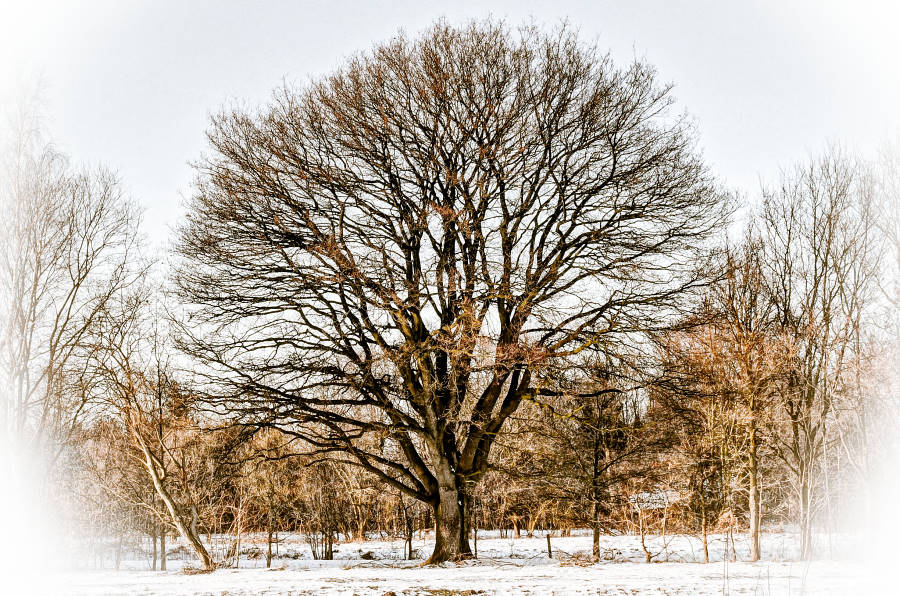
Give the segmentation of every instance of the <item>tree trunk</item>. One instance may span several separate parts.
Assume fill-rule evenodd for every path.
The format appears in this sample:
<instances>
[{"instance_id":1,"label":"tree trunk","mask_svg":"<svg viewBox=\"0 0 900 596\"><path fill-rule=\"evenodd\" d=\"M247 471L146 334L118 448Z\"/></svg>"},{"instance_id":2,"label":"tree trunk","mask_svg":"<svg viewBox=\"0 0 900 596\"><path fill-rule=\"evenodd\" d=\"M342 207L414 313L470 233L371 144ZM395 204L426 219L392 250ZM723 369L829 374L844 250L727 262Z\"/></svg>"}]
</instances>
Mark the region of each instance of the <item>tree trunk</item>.
<instances>
[{"instance_id":1,"label":"tree trunk","mask_svg":"<svg viewBox=\"0 0 900 596\"><path fill-rule=\"evenodd\" d=\"M652 557L651 553L648 549L645 542L645 532L643 510L639 508L638 511L639 522L640 540L641 546L645 556L645 563L651 563Z\"/></svg>"},{"instance_id":2,"label":"tree trunk","mask_svg":"<svg viewBox=\"0 0 900 596\"><path fill-rule=\"evenodd\" d=\"M706 507L705 500L701 500L701 522L702 538L704 558L704 563L709 563L708 533Z\"/></svg>"},{"instance_id":3,"label":"tree trunk","mask_svg":"<svg viewBox=\"0 0 900 596\"><path fill-rule=\"evenodd\" d=\"M413 557L413 547L414 529L413 520L407 508L403 503L401 493L400 500L403 517L406 546L406 556L407 560L411 560ZM477 544L476 546L476 554L477 552Z\"/></svg>"},{"instance_id":4,"label":"tree trunk","mask_svg":"<svg viewBox=\"0 0 900 596\"><path fill-rule=\"evenodd\" d=\"M810 490L808 478L805 473L800 484L800 509L799 513L800 517L800 558L804 560L808 559L810 555Z\"/></svg>"},{"instance_id":5,"label":"tree trunk","mask_svg":"<svg viewBox=\"0 0 900 596\"><path fill-rule=\"evenodd\" d=\"M593 434L593 446L591 492L592 505L591 510L592 534L592 560L597 563L600 558L600 533L601 501L603 489L601 482L601 477L604 469L601 465L601 461L609 458L609 450L603 447L603 434L600 430L601 425L597 423L596 430ZM599 422L600 407L598 404L596 417ZM594 417L594 412L590 412L591 416Z\"/></svg>"},{"instance_id":6,"label":"tree trunk","mask_svg":"<svg viewBox=\"0 0 900 596\"><path fill-rule=\"evenodd\" d=\"M166 529L164 525L160 531L159 539L160 541L160 571L166 571L167 567L167 559L166 544L165 540L166 536Z\"/></svg>"},{"instance_id":7,"label":"tree trunk","mask_svg":"<svg viewBox=\"0 0 900 596\"><path fill-rule=\"evenodd\" d=\"M196 506L192 504L191 507L191 522L190 527L193 534L199 537L199 534L197 530L198 516L198 512Z\"/></svg>"},{"instance_id":8,"label":"tree trunk","mask_svg":"<svg viewBox=\"0 0 900 596\"><path fill-rule=\"evenodd\" d=\"M470 558L472 554L469 542L469 527L467 497L464 492L452 485L442 485L439 489L439 499L433 505L433 509L435 521L435 542L434 551L425 564L427 565Z\"/></svg>"},{"instance_id":9,"label":"tree trunk","mask_svg":"<svg viewBox=\"0 0 900 596\"><path fill-rule=\"evenodd\" d=\"M115 569L117 572L120 568L124 538L124 533L120 533L115 555Z\"/></svg>"},{"instance_id":10,"label":"tree trunk","mask_svg":"<svg viewBox=\"0 0 900 596\"><path fill-rule=\"evenodd\" d=\"M271 567L272 559L272 550L273 528L273 519L272 510L270 505L268 510L267 521L267 544L266 567L269 568Z\"/></svg>"},{"instance_id":11,"label":"tree trunk","mask_svg":"<svg viewBox=\"0 0 900 596\"><path fill-rule=\"evenodd\" d=\"M213 560L197 535L186 522L179 508L165 486L160 472L157 468L155 458L146 443L137 431L133 431L145 458L144 464L158 495L165 505L176 528L179 532L191 546L207 571L216 568ZM163 566L166 558L163 554ZM162 531L164 538L165 530Z\"/></svg>"},{"instance_id":12,"label":"tree trunk","mask_svg":"<svg viewBox=\"0 0 900 596\"><path fill-rule=\"evenodd\" d=\"M152 570L155 571L157 570L157 561L158 557L157 544L157 527L154 521L151 532L152 546Z\"/></svg>"},{"instance_id":13,"label":"tree trunk","mask_svg":"<svg viewBox=\"0 0 900 596\"><path fill-rule=\"evenodd\" d=\"M323 539L324 540L323 553L323 560L333 560L333 552L334 532L329 528L325 531Z\"/></svg>"},{"instance_id":14,"label":"tree trunk","mask_svg":"<svg viewBox=\"0 0 900 596\"><path fill-rule=\"evenodd\" d=\"M760 547L760 495L758 481L758 465L757 442L755 423L751 423L749 453L749 503L750 547L750 561L759 561L761 556Z\"/></svg>"}]
</instances>

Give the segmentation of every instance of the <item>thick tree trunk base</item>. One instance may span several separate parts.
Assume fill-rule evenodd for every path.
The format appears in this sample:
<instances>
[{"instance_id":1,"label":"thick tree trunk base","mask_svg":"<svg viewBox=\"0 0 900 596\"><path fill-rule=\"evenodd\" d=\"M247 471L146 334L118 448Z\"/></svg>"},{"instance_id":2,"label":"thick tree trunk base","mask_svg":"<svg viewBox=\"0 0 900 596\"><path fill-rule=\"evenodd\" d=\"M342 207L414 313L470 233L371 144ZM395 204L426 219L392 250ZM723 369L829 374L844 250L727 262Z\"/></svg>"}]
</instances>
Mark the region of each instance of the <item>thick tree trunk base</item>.
<instances>
[{"instance_id":1,"label":"thick tree trunk base","mask_svg":"<svg viewBox=\"0 0 900 596\"><path fill-rule=\"evenodd\" d=\"M475 558L473 552L463 553L457 553L453 555L442 553L433 552L431 556L419 566L428 566L439 565L448 562L458 562L468 560L474 560Z\"/></svg>"},{"instance_id":2,"label":"thick tree trunk base","mask_svg":"<svg viewBox=\"0 0 900 596\"><path fill-rule=\"evenodd\" d=\"M469 535L468 514L465 496L455 489L448 488L440 490L440 499L434 506L435 530L435 544L433 553L422 565L436 565L446 562L455 562L475 558L469 543Z\"/></svg>"}]
</instances>

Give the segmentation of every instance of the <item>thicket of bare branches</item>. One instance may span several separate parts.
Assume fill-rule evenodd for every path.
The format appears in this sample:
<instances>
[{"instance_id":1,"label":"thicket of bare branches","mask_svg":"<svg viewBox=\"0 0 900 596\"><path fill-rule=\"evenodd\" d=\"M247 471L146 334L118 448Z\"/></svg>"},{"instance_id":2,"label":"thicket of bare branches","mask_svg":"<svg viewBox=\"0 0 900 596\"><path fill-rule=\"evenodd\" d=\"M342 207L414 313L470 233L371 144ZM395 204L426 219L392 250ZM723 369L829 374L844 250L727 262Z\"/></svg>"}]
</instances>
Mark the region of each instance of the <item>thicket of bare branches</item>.
<instances>
[{"instance_id":1,"label":"thicket of bare branches","mask_svg":"<svg viewBox=\"0 0 900 596\"><path fill-rule=\"evenodd\" d=\"M134 204L124 196L117 178L104 168L75 168L43 138L39 116L30 105L24 105L15 120L9 147L5 149L0 197L0 255L0 289L3 325L0 340L3 392L0 407L0 428L15 448L38 452L55 461L85 411L90 380L84 369L87 351L85 338L108 301L134 279L138 213Z\"/></svg>"}]
</instances>

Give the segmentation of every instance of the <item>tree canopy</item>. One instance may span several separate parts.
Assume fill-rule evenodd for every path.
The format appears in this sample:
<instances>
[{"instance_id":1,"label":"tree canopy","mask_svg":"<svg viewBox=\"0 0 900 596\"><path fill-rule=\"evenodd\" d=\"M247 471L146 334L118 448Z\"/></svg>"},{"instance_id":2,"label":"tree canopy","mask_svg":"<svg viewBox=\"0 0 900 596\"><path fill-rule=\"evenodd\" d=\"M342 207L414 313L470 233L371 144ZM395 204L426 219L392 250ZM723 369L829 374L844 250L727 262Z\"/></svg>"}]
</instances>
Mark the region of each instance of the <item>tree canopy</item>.
<instances>
[{"instance_id":1,"label":"tree canopy","mask_svg":"<svg viewBox=\"0 0 900 596\"><path fill-rule=\"evenodd\" d=\"M607 348L611 341L663 325L688 293L704 283L703 263L713 234L728 216L728 202L703 165L689 121L672 113L671 87L657 82L654 68L638 60L623 68L564 26L551 31L487 21L456 28L440 22L415 40L400 36L350 60L331 75L298 88L286 86L259 112L229 109L212 118L207 154L196 164L197 184L178 243L182 261L177 278L180 295L190 308L191 325L183 328L182 346L205 364L206 389L214 406L248 424L278 427L325 451L340 453L396 488L434 506L438 537L432 562L468 554L467 491L485 473L492 444L507 418L526 400L561 393L553 374Z\"/></svg>"}]
</instances>

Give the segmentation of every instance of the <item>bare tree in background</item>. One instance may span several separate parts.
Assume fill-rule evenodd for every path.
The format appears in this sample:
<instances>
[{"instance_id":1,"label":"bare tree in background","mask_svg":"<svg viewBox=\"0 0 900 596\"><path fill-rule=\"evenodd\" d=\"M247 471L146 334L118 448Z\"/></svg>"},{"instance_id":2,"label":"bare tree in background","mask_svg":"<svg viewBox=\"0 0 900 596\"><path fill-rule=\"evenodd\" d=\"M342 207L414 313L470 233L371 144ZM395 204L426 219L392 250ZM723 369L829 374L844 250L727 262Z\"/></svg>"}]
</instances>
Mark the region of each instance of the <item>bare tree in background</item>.
<instances>
[{"instance_id":1,"label":"bare tree in background","mask_svg":"<svg viewBox=\"0 0 900 596\"><path fill-rule=\"evenodd\" d=\"M210 393L218 407L252 424L281 426L322 449L338 451L392 487L433 506L437 535L431 563L470 556L468 520L471 488L485 474L492 445L504 423L526 397L554 393L541 378L546 365L600 350L600 342L658 325L702 279L697 272L709 236L722 225L728 209L695 151L692 128L670 113L670 87L657 84L653 68L638 61L622 69L566 28L549 33L527 27L515 33L502 23L484 22L455 28L439 23L415 41L400 37L350 61L334 74L300 90L281 89L270 106L256 115L233 111L216 116L208 133L211 150L197 165L199 181L179 243L184 262L178 279L181 295L193 308L183 347L209 367ZM384 454L364 449L370 435L387 444Z\"/></svg>"},{"instance_id":2,"label":"bare tree in background","mask_svg":"<svg viewBox=\"0 0 900 596\"><path fill-rule=\"evenodd\" d=\"M659 377L654 387L652 408L648 415L657 425L672 447L663 455L674 479L671 483L686 502L688 510L702 541L704 562L709 562L708 535L729 508L735 473L740 455L735 448L737 425L733 396L719 384L721 370L717 370L709 346L716 343L710 315L705 308L701 313L690 317L684 327L661 335L658 339L661 365Z\"/></svg>"},{"instance_id":3,"label":"bare tree in background","mask_svg":"<svg viewBox=\"0 0 900 596\"><path fill-rule=\"evenodd\" d=\"M884 262L881 269L883 289L886 297L893 306L895 313L900 313L900 139L895 143L885 147L882 151L873 173L875 188L874 206L876 210L876 216L874 222L883 238L885 246Z\"/></svg>"},{"instance_id":4,"label":"bare tree in background","mask_svg":"<svg viewBox=\"0 0 900 596\"><path fill-rule=\"evenodd\" d=\"M790 370L778 387L779 398L784 415L773 431L775 452L789 469L794 482L798 503L796 511L801 534L801 556L806 559L811 553L811 530L814 509L817 505L817 483L829 479L822 475L824 451L828 444L829 423L835 418L834 400L840 388L844 371L853 358L853 336L865 307L875 273L864 257L873 229L870 214L860 209L865 191L860 164L837 149L832 149L823 156L784 173L779 186L767 191L761 217L761 227L767 282L775 307L775 319L790 346Z\"/></svg>"},{"instance_id":5,"label":"bare tree in background","mask_svg":"<svg viewBox=\"0 0 900 596\"><path fill-rule=\"evenodd\" d=\"M867 309L856 309L849 336L850 350L835 408L842 414L835 429L838 448L833 466L848 494L860 497L866 530L873 533L885 532L878 504L890 499L890 490L882 480L894 474L891 461L897 452L898 373L900 369L900 146L896 141L883 147L878 157L863 170L856 217L868 227L867 240L852 246L853 258L849 273L846 295L864 303Z\"/></svg>"},{"instance_id":6,"label":"bare tree in background","mask_svg":"<svg viewBox=\"0 0 900 596\"><path fill-rule=\"evenodd\" d=\"M0 359L3 388L0 410L0 429L17 447L48 456L51 463L56 459L85 410L87 391L84 369L84 340L108 300L132 281L139 215L133 203L124 197L118 179L107 170L73 170L67 159L43 139L34 103L25 104L14 126L11 144L4 156L2 186L0 190L0 281L2 329Z\"/></svg>"},{"instance_id":7,"label":"bare tree in background","mask_svg":"<svg viewBox=\"0 0 900 596\"><path fill-rule=\"evenodd\" d=\"M215 569L215 563L200 539L192 510L186 503L186 483L182 483L181 503L174 488L174 472L178 463L172 442L178 440L177 428L173 428L178 411L184 407L184 397L169 374L161 332L149 319L150 292L140 287L136 292L120 295L106 304L91 335L92 349L88 367L91 371L92 389L97 402L105 405L105 413L117 419L133 448L162 505L169 522L188 543L206 570Z\"/></svg>"},{"instance_id":8,"label":"bare tree in background","mask_svg":"<svg viewBox=\"0 0 900 596\"><path fill-rule=\"evenodd\" d=\"M760 560L761 482L763 430L774 399L775 388L784 368L783 363L789 356L775 324L775 306L768 292L762 260L763 247L754 229L751 225L741 243L727 251L723 278L711 286L707 304L711 319L694 334L702 366L697 372L699 377L705 377L717 393L721 394L728 405L729 415L735 426L734 433L736 445L732 446L745 471L750 535L750 561Z\"/></svg>"},{"instance_id":9,"label":"bare tree in background","mask_svg":"<svg viewBox=\"0 0 900 596\"><path fill-rule=\"evenodd\" d=\"M630 480L647 481L656 455L661 447L658 433L644 431L642 417L647 394L639 385L634 368L643 368L646 362L625 364L622 354L614 356L611 348L606 357L598 362L583 362L577 385L561 377L554 384L560 395L531 399L511 418L494 448L498 456L491 466L514 481L525 500L540 503L551 510L551 516L577 527L590 527L592 531L592 559L597 562L601 556L600 535L611 530L612 511L626 501L623 488Z\"/></svg>"}]
</instances>

